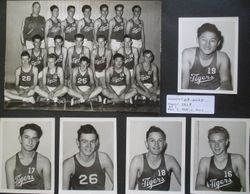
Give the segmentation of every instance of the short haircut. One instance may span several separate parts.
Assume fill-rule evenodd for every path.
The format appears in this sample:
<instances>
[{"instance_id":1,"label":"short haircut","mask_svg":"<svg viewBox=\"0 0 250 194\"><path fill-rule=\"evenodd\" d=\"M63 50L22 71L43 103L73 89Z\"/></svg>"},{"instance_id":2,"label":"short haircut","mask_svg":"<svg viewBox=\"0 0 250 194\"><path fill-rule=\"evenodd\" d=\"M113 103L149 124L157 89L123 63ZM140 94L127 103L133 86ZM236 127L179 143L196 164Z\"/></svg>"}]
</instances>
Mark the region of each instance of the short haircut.
<instances>
[{"instance_id":1,"label":"short haircut","mask_svg":"<svg viewBox=\"0 0 250 194\"><path fill-rule=\"evenodd\" d=\"M108 5L107 4L103 4L101 5L100 6L100 10L104 9L102 8L107 8L108 10Z\"/></svg>"},{"instance_id":2,"label":"short haircut","mask_svg":"<svg viewBox=\"0 0 250 194\"><path fill-rule=\"evenodd\" d=\"M69 11L72 7L75 11L75 6L71 5L70 4L67 8L67 11Z\"/></svg>"},{"instance_id":3,"label":"short haircut","mask_svg":"<svg viewBox=\"0 0 250 194\"><path fill-rule=\"evenodd\" d=\"M114 5L116 6L114 7L116 11L118 9L116 8L122 7L120 8L124 9L124 5L122 4L116 4L118 5Z\"/></svg>"},{"instance_id":4,"label":"short haircut","mask_svg":"<svg viewBox=\"0 0 250 194\"><path fill-rule=\"evenodd\" d=\"M56 62L57 58L57 55L53 53L48 54L48 58L47 56L48 60L50 58L54 58Z\"/></svg>"},{"instance_id":5,"label":"short haircut","mask_svg":"<svg viewBox=\"0 0 250 194\"><path fill-rule=\"evenodd\" d=\"M33 36L32 39L33 43L36 39L39 39L41 41L44 39L38 34L37 34Z\"/></svg>"},{"instance_id":6,"label":"short haircut","mask_svg":"<svg viewBox=\"0 0 250 194\"><path fill-rule=\"evenodd\" d=\"M80 39L84 40L84 35L79 33L75 34L74 39L76 40L78 38L82 38Z\"/></svg>"},{"instance_id":7,"label":"short haircut","mask_svg":"<svg viewBox=\"0 0 250 194\"><path fill-rule=\"evenodd\" d=\"M36 132L39 139L41 138L39 137L41 137L43 133L41 127L39 125L32 123L31 124L27 124L21 127L19 131L19 135L22 136L25 130L28 129L32 130Z\"/></svg>"},{"instance_id":8,"label":"short haircut","mask_svg":"<svg viewBox=\"0 0 250 194\"><path fill-rule=\"evenodd\" d=\"M142 8L138 5L136 5L132 7L132 11L133 13L135 9L138 8L139 8L141 12Z\"/></svg>"},{"instance_id":9,"label":"short haircut","mask_svg":"<svg viewBox=\"0 0 250 194\"><path fill-rule=\"evenodd\" d=\"M205 23L201 25L197 30L197 36L200 37L202 33L206 32L209 31L207 32L211 32L215 33L219 41L222 40L222 36L221 31L219 31L217 27L216 26L216 25L209 23Z\"/></svg>"},{"instance_id":10,"label":"short haircut","mask_svg":"<svg viewBox=\"0 0 250 194\"><path fill-rule=\"evenodd\" d=\"M122 54L118 53L116 53L113 57L114 61L116 58L121 58L123 62L124 60L124 56Z\"/></svg>"},{"instance_id":11,"label":"short haircut","mask_svg":"<svg viewBox=\"0 0 250 194\"><path fill-rule=\"evenodd\" d=\"M97 39L97 40L101 38L105 40L103 41L106 41L106 37L103 35L98 35L96 39Z\"/></svg>"},{"instance_id":12,"label":"short haircut","mask_svg":"<svg viewBox=\"0 0 250 194\"><path fill-rule=\"evenodd\" d=\"M82 133L87 134L94 134L96 135L96 139L99 139L99 136L95 128L93 128L95 127L89 124L85 124L87 125L81 125L79 130L77 131L78 137L78 141L80 141L80 137Z\"/></svg>"},{"instance_id":13,"label":"short haircut","mask_svg":"<svg viewBox=\"0 0 250 194\"><path fill-rule=\"evenodd\" d=\"M30 55L28 51L22 51L21 56L21 58L25 56L29 56L27 57L30 58Z\"/></svg>"},{"instance_id":14,"label":"short haircut","mask_svg":"<svg viewBox=\"0 0 250 194\"><path fill-rule=\"evenodd\" d=\"M54 9L59 9L58 6L54 5L53 4L50 8L51 13Z\"/></svg>"},{"instance_id":15,"label":"short haircut","mask_svg":"<svg viewBox=\"0 0 250 194\"><path fill-rule=\"evenodd\" d=\"M126 38L130 38L132 40L131 36L129 34L125 34L123 38L124 41L125 39Z\"/></svg>"},{"instance_id":16,"label":"short haircut","mask_svg":"<svg viewBox=\"0 0 250 194\"><path fill-rule=\"evenodd\" d=\"M58 39L60 39L63 43L64 40L62 36L61 35L57 35L54 37L54 41Z\"/></svg>"},{"instance_id":17,"label":"short haircut","mask_svg":"<svg viewBox=\"0 0 250 194\"><path fill-rule=\"evenodd\" d=\"M212 134L221 133L222 133L226 136L224 137L229 140L230 138L230 136L227 130L228 129L223 128L225 127L219 126L214 126L214 127L208 130L208 140Z\"/></svg>"},{"instance_id":18,"label":"short haircut","mask_svg":"<svg viewBox=\"0 0 250 194\"><path fill-rule=\"evenodd\" d=\"M154 126L151 126L146 133L146 139L148 139L148 138L150 134L150 133L154 132L158 132L162 134L163 138L166 139L166 135L164 131L158 127Z\"/></svg>"},{"instance_id":19,"label":"short haircut","mask_svg":"<svg viewBox=\"0 0 250 194\"><path fill-rule=\"evenodd\" d=\"M82 7L82 11L83 13L86 9L90 9L88 10L92 11L92 9L90 5L83 5Z\"/></svg>"},{"instance_id":20,"label":"short haircut","mask_svg":"<svg viewBox=\"0 0 250 194\"><path fill-rule=\"evenodd\" d=\"M40 7L40 3L36 1L37 2L33 2L32 5L33 8L37 3Z\"/></svg>"},{"instance_id":21,"label":"short haircut","mask_svg":"<svg viewBox=\"0 0 250 194\"><path fill-rule=\"evenodd\" d=\"M151 54L152 58L151 62L155 61L154 60L154 55L152 51L150 50L144 50L143 55L144 56L147 54Z\"/></svg>"},{"instance_id":22,"label":"short haircut","mask_svg":"<svg viewBox=\"0 0 250 194\"><path fill-rule=\"evenodd\" d=\"M89 65L90 61L89 58L85 56L84 56L80 58L80 64L82 61L86 61Z\"/></svg>"}]
</instances>

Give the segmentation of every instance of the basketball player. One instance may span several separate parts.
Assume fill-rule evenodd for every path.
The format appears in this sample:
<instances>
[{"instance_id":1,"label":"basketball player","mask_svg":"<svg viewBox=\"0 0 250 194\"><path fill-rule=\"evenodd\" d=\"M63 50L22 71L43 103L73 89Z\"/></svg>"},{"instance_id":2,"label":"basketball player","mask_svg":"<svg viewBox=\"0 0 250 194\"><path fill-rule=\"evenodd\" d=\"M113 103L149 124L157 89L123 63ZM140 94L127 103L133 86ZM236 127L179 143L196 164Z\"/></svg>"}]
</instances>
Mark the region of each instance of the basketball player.
<instances>
[{"instance_id":1,"label":"basketball player","mask_svg":"<svg viewBox=\"0 0 250 194\"><path fill-rule=\"evenodd\" d=\"M97 85L103 87L101 88L105 88L106 84L105 83L105 73L108 68L110 65L112 55L111 50L106 47L106 40L104 35L98 35L97 38L97 43L96 48L92 51L91 56L91 65L92 69L95 74L96 83Z\"/></svg>"},{"instance_id":2,"label":"basketball player","mask_svg":"<svg viewBox=\"0 0 250 194\"><path fill-rule=\"evenodd\" d=\"M64 45L67 49L73 46L74 46L74 38L77 33L77 29L78 21L74 18L75 10L75 6L71 5L70 4L67 8L67 14L68 14L67 18L63 21L62 21L61 25L62 29L62 33L64 40L65 40Z\"/></svg>"},{"instance_id":3,"label":"basketball player","mask_svg":"<svg viewBox=\"0 0 250 194\"><path fill-rule=\"evenodd\" d=\"M49 54L48 57L48 66L43 69L42 75L42 80L43 82L42 87L36 86L35 91L37 93L48 101L50 100L56 102L58 101L58 97L60 97L66 94L68 90L67 91L67 87L64 86L64 76L62 67L56 66L56 62L57 58L55 54Z\"/></svg>"},{"instance_id":4,"label":"basketball player","mask_svg":"<svg viewBox=\"0 0 250 194\"><path fill-rule=\"evenodd\" d=\"M22 24L21 31L21 43L23 47L23 50L31 49L34 46L32 41L32 37L37 34L41 36L43 41L44 37L45 27L45 22L46 22L44 17L39 15L41 7L39 2L34 2L32 5L32 12L30 16L25 18L25 19ZM42 48L45 48L44 41L42 43Z\"/></svg>"},{"instance_id":5,"label":"basketball player","mask_svg":"<svg viewBox=\"0 0 250 194\"><path fill-rule=\"evenodd\" d=\"M136 5L132 7L133 16L127 23L126 30L126 34L128 34L131 36L132 40L132 46L138 49L139 57L140 55L142 50L143 52L145 48L145 43L144 26L144 22L140 19L141 11L141 7L138 5Z\"/></svg>"},{"instance_id":6,"label":"basketball player","mask_svg":"<svg viewBox=\"0 0 250 194\"><path fill-rule=\"evenodd\" d=\"M114 65L113 65L107 69L105 79L106 77L106 82L107 86L103 91L103 95L110 99L112 103L126 102L129 100L130 104L131 102L132 97L136 95L136 89L131 87L131 81L130 74L129 70L125 67L124 66L124 56L118 53L117 53L113 56L114 60ZM106 104L105 99L104 100L103 104Z\"/></svg>"},{"instance_id":7,"label":"basketball player","mask_svg":"<svg viewBox=\"0 0 250 194\"><path fill-rule=\"evenodd\" d=\"M91 19L91 10L92 10L91 6L87 5L85 5L82 7L82 11L84 16L81 20L79 20L77 28L77 33L80 33L84 35L84 41L83 45L89 48L91 52L92 48L93 50L94 33L94 20Z\"/></svg>"},{"instance_id":8,"label":"basketball player","mask_svg":"<svg viewBox=\"0 0 250 194\"><path fill-rule=\"evenodd\" d=\"M158 81L159 80L158 75L158 71L157 66L153 63L154 57L153 53L149 50L145 50L143 53L143 62L137 65L136 68L136 80L137 84L135 85L137 86L136 88L139 94L142 95L143 98L148 98L148 99L153 101L157 101L157 97L158 97L160 93Z\"/></svg>"},{"instance_id":9,"label":"basketball player","mask_svg":"<svg viewBox=\"0 0 250 194\"><path fill-rule=\"evenodd\" d=\"M99 35L103 35L105 38L105 40L108 40L109 34L109 23L107 19L108 11L108 5L104 4L103 3L100 7L100 11L101 15L98 19L95 20L94 25L94 40L97 45L97 38Z\"/></svg>"},{"instance_id":10,"label":"basketball player","mask_svg":"<svg viewBox=\"0 0 250 194\"><path fill-rule=\"evenodd\" d=\"M34 95L34 89L37 84L38 71L36 67L30 64L30 55L27 51L23 51L21 54L21 66L16 69L15 74L15 89L5 89L4 93L5 99L6 101L13 100L20 100L26 102L28 102L34 104L35 102L33 95Z\"/></svg>"},{"instance_id":11,"label":"basketball player","mask_svg":"<svg viewBox=\"0 0 250 194\"><path fill-rule=\"evenodd\" d=\"M102 152L98 151L99 145L99 136L95 128L89 124L85 124L87 125L82 125L78 131L78 135L76 143L80 151L73 156L67 159L63 163L63 189L66 190L105 190L105 174L107 174L113 184L113 164L110 158L107 153Z\"/></svg>"},{"instance_id":12,"label":"basketball player","mask_svg":"<svg viewBox=\"0 0 250 194\"><path fill-rule=\"evenodd\" d=\"M142 154L134 156L130 164L129 175L129 189L134 190L137 184L139 190L154 190L167 191L170 189L171 175L172 171L178 183L181 184L181 168L174 156L169 155L164 153L166 149L167 145L166 140L166 135L163 130L155 126L151 126L148 130L146 134L146 139L145 144L148 151L147 153Z\"/></svg>"},{"instance_id":13,"label":"basketball player","mask_svg":"<svg viewBox=\"0 0 250 194\"><path fill-rule=\"evenodd\" d=\"M50 47L55 46L54 43L54 37L57 35L61 35L61 22L59 18L58 20L59 13L59 9L56 5L52 5L50 8L51 14L53 16L46 21L45 30L45 43L47 50Z\"/></svg>"},{"instance_id":14,"label":"basketball player","mask_svg":"<svg viewBox=\"0 0 250 194\"><path fill-rule=\"evenodd\" d=\"M204 157L200 159L198 172L196 180L196 190L224 191L246 191L246 183L245 164L245 160L243 156L239 154L228 153L227 150L229 146L229 141L230 137L228 131L224 127L216 126L208 130L208 135L209 145L213 153L213 157Z\"/></svg>"},{"instance_id":15,"label":"basketball player","mask_svg":"<svg viewBox=\"0 0 250 194\"><path fill-rule=\"evenodd\" d=\"M20 189L41 190L51 190L51 165L49 159L36 151L39 144L39 140L42 135L41 127L33 123L24 125L20 129L20 134L18 138L21 146L21 150L13 156L7 160L5 164L7 189Z\"/></svg>"},{"instance_id":16,"label":"basketball player","mask_svg":"<svg viewBox=\"0 0 250 194\"><path fill-rule=\"evenodd\" d=\"M230 60L228 56L225 52L219 51L221 46L223 37L222 37L221 33L214 24L206 23L198 28L197 33L197 37L198 47L194 47L183 50L182 55L182 89L192 89L215 90L232 90L231 80L230 65Z\"/></svg>"},{"instance_id":17,"label":"basketball player","mask_svg":"<svg viewBox=\"0 0 250 194\"><path fill-rule=\"evenodd\" d=\"M97 95L101 93L102 89L101 87L97 86L98 87L95 86L94 75L92 70L89 66L90 62L88 58L84 56L80 58L80 64L79 66L74 68L73 71L72 84L72 88L69 89L68 94L73 97L71 101L71 103L72 107L75 103L74 97L75 98L81 103L94 99Z\"/></svg>"},{"instance_id":18,"label":"basketball player","mask_svg":"<svg viewBox=\"0 0 250 194\"><path fill-rule=\"evenodd\" d=\"M112 50L113 56L122 46L123 37L125 33L126 21L122 16L123 15L124 5L120 4L117 4L115 7L115 14L116 14L114 18L110 20L109 25L109 38L108 40L110 49Z\"/></svg>"}]
</instances>

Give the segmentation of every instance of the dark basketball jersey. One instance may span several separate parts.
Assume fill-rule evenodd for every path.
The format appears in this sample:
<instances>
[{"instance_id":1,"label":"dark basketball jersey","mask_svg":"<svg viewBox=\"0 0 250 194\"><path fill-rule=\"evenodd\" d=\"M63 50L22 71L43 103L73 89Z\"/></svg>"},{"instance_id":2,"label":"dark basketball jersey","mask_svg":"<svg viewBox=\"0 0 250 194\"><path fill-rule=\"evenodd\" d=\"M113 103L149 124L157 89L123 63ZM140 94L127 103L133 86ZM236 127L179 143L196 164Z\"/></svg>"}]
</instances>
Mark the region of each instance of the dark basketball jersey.
<instances>
[{"instance_id":1,"label":"dark basketball jersey","mask_svg":"<svg viewBox=\"0 0 250 194\"><path fill-rule=\"evenodd\" d=\"M148 83L153 84L153 73L151 65L148 71L147 71L144 69L143 64L140 64L141 67L140 72L140 81L144 84Z\"/></svg>"},{"instance_id":2,"label":"dark basketball jersey","mask_svg":"<svg viewBox=\"0 0 250 194\"><path fill-rule=\"evenodd\" d=\"M149 165L146 157L146 153L144 153L143 156L143 171L141 175L138 179L138 186L139 190L159 190L164 191L162 190L168 191L170 187L170 185L171 175L172 171L168 171L166 167L164 156L162 156L160 165L159 166L157 169L152 169Z\"/></svg>"},{"instance_id":3,"label":"dark basketball jersey","mask_svg":"<svg viewBox=\"0 0 250 194\"><path fill-rule=\"evenodd\" d=\"M71 184L71 189L74 190L105 190L105 172L102 168L99 159L99 155L97 151L96 154L95 160L93 165L89 167L85 167L80 164L76 157L76 155L74 155L75 170L75 174L71 176L70 182Z\"/></svg>"},{"instance_id":4,"label":"dark basketball jersey","mask_svg":"<svg viewBox=\"0 0 250 194\"><path fill-rule=\"evenodd\" d=\"M76 76L76 81L75 85L79 87L80 86L90 86L90 77L88 71L88 67L83 75L82 72L81 74L80 67L78 67L78 72Z\"/></svg>"},{"instance_id":5,"label":"dark basketball jersey","mask_svg":"<svg viewBox=\"0 0 250 194\"><path fill-rule=\"evenodd\" d=\"M132 47L130 52L128 55L125 51L125 47L124 49L124 66L130 70L133 70L134 68L134 64L135 66L134 61L134 55L132 49Z\"/></svg>"},{"instance_id":6,"label":"dark basketball jersey","mask_svg":"<svg viewBox=\"0 0 250 194\"><path fill-rule=\"evenodd\" d=\"M96 73L97 72L102 72L106 67L107 60L106 55L106 48L104 48L105 50L104 49L104 53L101 57L99 53L99 48L97 48L97 53L95 57L94 64Z\"/></svg>"},{"instance_id":7,"label":"dark basketball jersey","mask_svg":"<svg viewBox=\"0 0 250 194\"><path fill-rule=\"evenodd\" d=\"M113 73L110 78L110 85L117 86L122 86L126 85L126 76L124 72L124 67L122 67L122 71L120 73L116 72L114 66L113 69Z\"/></svg>"},{"instance_id":8,"label":"dark basketball jersey","mask_svg":"<svg viewBox=\"0 0 250 194\"><path fill-rule=\"evenodd\" d=\"M31 66L29 71L28 72L24 72L21 66L21 71L19 77L19 86L28 87L32 86L34 81L33 67Z\"/></svg>"},{"instance_id":9,"label":"dark basketball jersey","mask_svg":"<svg viewBox=\"0 0 250 194\"><path fill-rule=\"evenodd\" d=\"M18 152L16 155L16 165L14 171L14 181L15 189L30 189L35 190L35 189L39 190L43 190L44 188L44 186L43 177L38 173L37 168L37 152L36 152L31 163L27 165L23 165L20 160L19 157Z\"/></svg>"},{"instance_id":10,"label":"dark basketball jersey","mask_svg":"<svg viewBox=\"0 0 250 194\"><path fill-rule=\"evenodd\" d=\"M40 16L34 17L32 15L30 16L25 18L23 31L24 41L29 40L27 41L32 41L32 37L37 34L44 38L45 26L45 22L46 22L44 17L39 15Z\"/></svg>"},{"instance_id":11,"label":"dark basketball jersey","mask_svg":"<svg viewBox=\"0 0 250 194\"><path fill-rule=\"evenodd\" d=\"M107 18L105 21L100 18L99 18L101 22L101 24L97 30L96 35L97 38L100 34L101 35L105 36L106 40L108 40L109 28L109 24Z\"/></svg>"},{"instance_id":12,"label":"dark basketball jersey","mask_svg":"<svg viewBox=\"0 0 250 194\"><path fill-rule=\"evenodd\" d=\"M70 42L74 42L75 35L77 32L77 26L75 18L74 20L71 24L66 18L66 26L64 32L65 30L65 40L69 41Z\"/></svg>"},{"instance_id":13,"label":"dark basketball jersey","mask_svg":"<svg viewBox=\"0 0 250 194\"><path fill-rule=\"evenodd\" d=\"M41 72L43 69L44 65L42 53L42 49L40 48L39 54L36 56L34 52L34 49L31 50L31 61L30 61L32 65L36 66L38 70L38 72Z\"/></svg>"},{"instance_id":14,"label":"dark basketball jersey","mask_svg":"<svg viewBox=\"0 0 250 194\"><path fill-rule=\"evenodd\" d=\"M57 35L60 35L61 33L61 24L60 20L56 19L58 20L56 22L50 18L49 20L51 21L52 25L52 26L48 31L48 32L47 36L51 38L53 38Z\"/></svg>"},{"instance_id":15,"label":"dark basketball jersey","mask_svg":"<svg viewBox=\"0 0 250 194\"><path fill-rule=\"evenodd\" d=\"M213 90L218 88L219 86L220 88L220 79L219 70L217 67L217 52L215 52L211 64L206 67L203 67L201 64L199 57L200 53L199 55L200 49L198 48L196 48L195 60L193 66L190 71L189 88L190 89L206 89Z\"/></svg>"},{"instance_id":16,"label":"dark basketball jersey","mask_svg":"<svg viewBox=\"0 0 250 194\"><path fill-rule=\"evenodd\" d=\"M83 28L80 29L80 33L84 35L84 39L85 38L89 41L93 41L94 37L94 24L92 20L90 18L90 22L88 22L83 18L85 24Z\"/></svg>"},{"instance_id":17,"label":"dark basketball jersey","mask_svg":"<svg viewBox=\"0 0 250 194\"><path fill-rule=\"evenodd\" d=\"M56 51L56 49L54 46L54 52L53 53L57 56L56 65L60 67L64 66L62 65L63 61L63 56L62 47L60 52L59 55Z\"/></svg>"},{"instance_id":18,"label":"dark basketball jersey","mask_svg":"<svg viewBox=\"0 0 250 194\"><path fill-rule=\"evenodd\" d=\"M130 35L132 39L139 40L143 39L142 38L141 34L142 30L142 24L140 19L138 24L133 21L135 20L131 19L130 21L132 21L133 25L130 30L129 32L129 36Z\"/></svg>"},{"instance_id":19,"label":"dark basketball jersey","mask_svg":"<svg viewBox=\"0 0 250 194\"><path fill-rule=\"evenodd\" d=\"M217 189L223 191L240 191L241 189L241 185L240 180L235 174L232 167L231 154L228 153L228 158L227 163L224 169L218 169L215 164L214 161L214 156L211 157L210 165L209 170L208 176L206 179L206 186L213 189Z\"/></svg>"},{"instance_id":20,"label":"dark basketball jersey","mask_svg":"<svg viewBox=\"0 0 250 194\"><path fill-rule=\"evenodd\" d=\"M72 56L72 63L71 64L72 68L78 67L80 62L80 58L84 56L85 56L84 53L84 48L82 45L82 49L80 53L78 53L76 52L76 48L74 45L74 50Z\"/></svg>"},{"instance_id":21,"label":"dark basketball jersey","mask_svg":"<svg viewBox=\"0 0 250 194\"><path fill-rule=\"evenodd\" d=\"M122 17L120 22L117 21L115 17L114 16L115 24L112 30L111 35L111 39L114 39L118 41L122 42L124 35L124 29L125 25L124 20Z\"/></svg>"},{"instance_id":22,"label":"dark basketball jersey","mask_svg":"<svg viewBox=\"0 0 250 194\"><path fill-rule=\"evenodd\" d=\"M49 68L47 69L46 78L46 86L51 87L58 87L60 84L60 79L57 71L58 69L58 67L56 67L55 72L53 74L49 72Z\"/></svg>"}]
</instances>

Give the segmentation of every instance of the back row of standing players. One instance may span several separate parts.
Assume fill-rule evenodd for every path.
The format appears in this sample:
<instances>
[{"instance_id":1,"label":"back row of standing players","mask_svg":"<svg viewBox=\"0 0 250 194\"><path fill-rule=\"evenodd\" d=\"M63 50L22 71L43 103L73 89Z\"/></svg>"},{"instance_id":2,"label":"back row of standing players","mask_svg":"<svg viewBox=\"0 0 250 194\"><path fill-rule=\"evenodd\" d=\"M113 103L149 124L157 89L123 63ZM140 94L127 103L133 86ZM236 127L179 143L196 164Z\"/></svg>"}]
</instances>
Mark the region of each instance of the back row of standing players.
<instances>
[{"instance_id":1,"label":"back row of standing players","mask_svg":"<svg viewBox=\"0 0 250 194\"><path fill-rule=\"evenodd\" d=\"M105 4L100 5L100 10L101 16L95 21L91 19L91 6L87 5L82 6L83 18L78 21L74 18L75 8L72 4L67 7L67 18L62 22L58 19L59 9L56 5L50 7L52 16L46 22L43 16L39 16L40 10L40 3L35 1L32 5L32 14L24 20L22 27L21 40L23 47L28 53L22 52L21 57L22 65L16 71L16 88L14 91L6 90L5 95L6 99L14 99L35 102L32 96L34 92L47 99L57 101L58 97L62 96L66 93L73 97L72 104L74 104L74 98L81 102L93 99L101 92L107 97L106 101L115 102L124 101L130 101L136 94L140 94L144 98L156 101L159 94L158 71L157 67L153 62L154 56L151 50L145 50L144 27L143 21L140 19L141 8L138 4L132 7L133 17L128 21L122 17L124 6L120 4L115 5L115 16L109 22L107 18L109 7ZM28 62L25 66L25 56Z\"/></svg>"}]
</instances>

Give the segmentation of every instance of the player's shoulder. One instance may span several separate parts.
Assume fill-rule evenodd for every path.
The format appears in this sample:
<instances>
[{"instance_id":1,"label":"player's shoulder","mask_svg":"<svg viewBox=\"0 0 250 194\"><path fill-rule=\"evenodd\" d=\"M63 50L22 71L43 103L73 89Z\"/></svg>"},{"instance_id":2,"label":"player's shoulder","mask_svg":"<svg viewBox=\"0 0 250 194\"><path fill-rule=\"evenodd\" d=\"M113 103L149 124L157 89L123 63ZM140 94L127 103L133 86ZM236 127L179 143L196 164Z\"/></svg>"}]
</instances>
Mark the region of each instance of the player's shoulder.
<instances>
[{"instance_id":1,"label":"player's shoulder","mask_svg":"<svg viewBox=\"0 0 250 194\"><path fill-rule=\"evenodd\" d=\"M65 166L74 164L74 156L72 156L68 158L63 161L63 165Z\"/></svg>"},{"instance_id":2,"label":"player's shoulder","mask_svg":"<svg viewBox=\"0 0 250 194\"><path fill-rule=\"evenodd\" d=\"M49 157L48 159L46 156L45 156L39 153L37 153L37 161L41 164L46 164L50 163Z\"/></svg>"},{"instance_id":3,"label":"player's shoulder","mask_svg":"<svg viewBox=\"0 0 250 194\"><path fill-rule=\"evenodd\" d=\"M94 23L101 23L101 20L99 16L98 18L94 20Z\"/></svg>"},{"instance_id":4,"label":"player's shoulder","mask_svg":"<svg viewBox=\"0 0 250 194\"><path fill-rule=\"evenodd\" d=\"M48 18L46 21L47 24L51 24L52 23L51 18Z\"/></svg>"},{"instance_id":5,"label":"player's shoulder","mask_svg":"<svg viewBox=\"0 0 250 194\"><path fill-rule=\"evenodd\" d=\"M232 162L238 164L244 162L245 162L245 158L240 154L231 153L231 158Z\"/></svg>"},{"instance_id":6,"label":"player's shoulder","mask_svg":"<svg viewBox=\"0 0 250 194\"><path fill-rule=\"evenodd\" d=\"M202 157L199 162L199 164L201 167L205 167L209 166L211 159L211 157Z\"/></svg>"},{"instance_id":7,"label":"player's shoulder","mask_svg":"<svg viewBox=\"0 0 250 194\"><path fill-rule=\"evenodd\" d=\"M104 161L105 160L110 159L109 155L105 152L102 152L98 151L98 153L100 160Z\"/></svg>"},{"instance_id":8,"label":"player's shoulder","mask_svg":"<svg viewBox=\"0 0 250 194\"><path fill-rule=\"evenodd\" d=\"M109 22L109 23L113 23L114 25L115 21L115 18L114 17L110 19Z\"/></svg>"},{"instance_id":9,"label":"player's shoulder","mask_svg":"<svg viewBox=\"0 0 250 194\"><path fill-rule=\"evenodd\" d=\"M83 46L84 50L85 51L89 52L91 50L88 48L89 47Z\"/></svg>"},{"instance_id":10,"label":"player's shoulder","mask_svg":"<svg viewBox=\"0 0 250 194\"><path fill-rule=\"evenodd\" d=\"M12 156L8 159L6 161L5 165L9 167L15 166L16 162L16 154Z\"/></svg>"},{"instance_id":11,"label":"player's shoulder","mask_svg":"<svg viewBox=\"0 0 250 194\"><path fill-rule=\"evenodd\" d=\"M226 52L222 51L217 51L217 60L224 61L228 61L229 59L229 58Z\"/></svg>"},{"instance_id":12,"label":"player's shoulder","mask_svg":"<svg viewBox=\"0 0 250 194\"><path fill-rule=\"evenodd\" d=\"M75 47L76 46L72 46L68 48L69 53L70 52L74 52L73 51Z\"/></svg>"},{"instance_id":13,"label":"player's shoulder","mask_svg":"<svg viewBox=\"0 0 250 194\"><path fill-rule=\"evenodd\" d=\"M138 166L143 164L143 154L139 154L137 155L136 155L132 158L131 163L131 164L136 165Z\"/></svg>"},{"instance_id":14,"label":"player's shoulder","mask_svg":"<svg viewBox=\"0 0 250 194\"><path fill-rule=\"evenodd\" d=\"M186 48L182 51L182 55L185 56L191 56L195 54L197 47L189 47L191 48Z\"/></svg>"}]
</instances>

